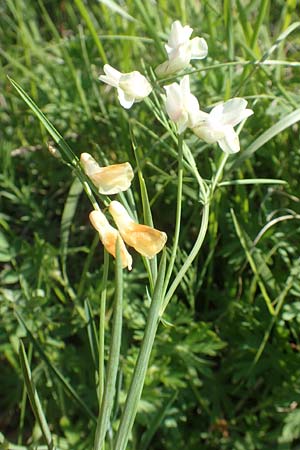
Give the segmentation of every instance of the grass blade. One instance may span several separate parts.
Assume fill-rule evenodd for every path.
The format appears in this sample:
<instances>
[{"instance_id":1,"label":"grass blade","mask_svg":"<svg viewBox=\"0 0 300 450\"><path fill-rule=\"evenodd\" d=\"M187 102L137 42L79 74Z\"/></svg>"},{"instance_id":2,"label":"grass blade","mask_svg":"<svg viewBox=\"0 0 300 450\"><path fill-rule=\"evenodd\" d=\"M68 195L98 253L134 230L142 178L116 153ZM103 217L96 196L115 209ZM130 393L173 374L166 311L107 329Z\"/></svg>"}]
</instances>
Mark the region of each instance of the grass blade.
<instances>
[{"instance_id":1,"label":"grass blade","mask_svg":"<svg viewBox=\"0 0 300 450\"><path fill-rule=\"evenodd\" d=\"M294 124L300 120L300 108L299 108L286 116L280 120L278 122L263 133L243 152L240 155L227 170L237 169L247 158L249 158L258 150L265 144L273 138L284 130L290 127Z\"/></svg>"},{"instance_id":2,"label":"grass blade","mask_svg":"<svg viewBox=\"0 0 300 450\"><path fill-rule=\"evenodd\" d=\"M253 244L252 242L240 225L233 210L231 208L231 213L236 232L239 239L251 268L256 278L267 307L272 317L275 313L275 311L272 302L268 294L265 284L266 284L274 290L276 288L276 284L273 276L267 265L262 257L256 259L251 250Z\"/></svg>"},{"instance_id":3,"label":"grass blade","mask_svg":"<svg viewBox=\"0 0 300 450\"><path fill-rule=\"evenodd\" d=\"M85 315L86 317L87 329L89 344L95 369L97 372L98 368L98 348L99 350L97 336L96 327L90 303L88 300L85 300L84 305Z\"/></svg>"},{"instance_id":4,"label":"grass blade","mask_svg":"<svg viewBox=\"0 0 300 450\"><path fill-rule=\"evenodd\" d=\"M61 135L55 128L35 103L22 88L20 85L8 76L9 80L20 96L44 126L51 136L55 142L59 145L62 155L67 162L77 166L78 164L78 160L76 156Z\"/></svg>"},{"instance_id":5,"label":"grass blade","mask_svg":"<svg viewBox=\"0 0 300 450\"><path fill-rule=\"evenodd\" d=\"M27 392L32 409L36 419L39 424L41 431L46 442L48 450L54 450L53 442L50 430L47 423L45 416L43 412L36 388L33 381L32 376L27 357L24 346L21 339L19 342L19 356L22 370L26 387Z\"/></svg>"}]
</instances>

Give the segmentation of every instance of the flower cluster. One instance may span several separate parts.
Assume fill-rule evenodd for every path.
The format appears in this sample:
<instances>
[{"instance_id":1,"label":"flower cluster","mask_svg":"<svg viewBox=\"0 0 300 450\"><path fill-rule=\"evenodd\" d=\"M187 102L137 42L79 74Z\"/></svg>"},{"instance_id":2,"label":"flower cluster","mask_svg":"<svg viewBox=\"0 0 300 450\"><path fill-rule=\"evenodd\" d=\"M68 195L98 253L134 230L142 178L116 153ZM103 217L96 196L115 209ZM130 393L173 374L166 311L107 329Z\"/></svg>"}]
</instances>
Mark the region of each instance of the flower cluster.
<instances>
[{"instance_id":1,"label":"flower cluster","mask_svg":"<svg viewBox=\"0 0 300 450\"><path fill-rule=\"evenodd\" d=\"M165 244L167 239L166 233L155 229L149 226L136 223L130 216L124 207L120 202L114 200L110 204L108 209L115 222L117 229L112 226L102 211L98 210L93 210L89 216L90 222L99 234L99 237L107 252L116 257L116 242L119 240L122 267L131 270L132 266L132 258L127 249L125 243L147 258L153 258L157 253L161 251ZM100 193L108 195L116 194L126 190L130 187L134 174L131 166L128 162L120 164L111 165L106 167L101 167L91 155L87 153L82 153L80 157L80 162L84 171Z\"/></svg>"},{"instance_id":2,"label":"flower cluster","mask_svg":"<svg viewBox=\"0 0 300 450\"><path fill-rule=\"evenodd\" d=\"M239 139L234 127L254 113L251 109L246 108L248 102L241 98L234 98L218 104L208 113L201 110L197 99L190 91L189 75L185 75L179 83L173 83L164 87L166 92L165 105L168 116L177 126L178 134L182 133L188 128L201 139L210 144L217 143L225 153L237 153L240 149ZM165 46L168 59L157 67L155 71L158 76L164 76L172 74L188 67L192 59L202 59L207 56L208 48L206 41L198 36L190 40L193 29L187 25L183 26L177 19L172 25L167 44ZM107 64L104 67L105 75L101 75L98 79L117 88L119 100L122 106L128 109L135 103L141 101L151 93L152 87L145 77L136 71L123 74Z\"/></svg>"},{"instance_id":3,"label":"flower cluster","mask_svg":"<svg viewBox=\"0 0 300 450\"><path fill-rule=\"evenodd\" d=\"M199 103L195 96L191 94L190 89L189 76L185 75L179 84L175 83L164 87L166 91L166 109L170 119L176 123L179 133L182 133L186 128L190 128L198 137L209 143L213 143L217 142L223 151L227 153L235 153L240 150L239 139L233 127L254 113L251 109L246 109L247 101L241 98L234 98L218 104L208 113L200 110Z\"/></svg>"},{"instance_id":4,"label":"flower cluster","mask_svg":"<svg viewBox=\"0 0 300 450\"><path fill-rule=\"evenodd\" d=\"M208 113L200 109L197 98L191 93L189 75L184 75L179 84L175 82L164 86L165 93L163 97L167 114L176 127L179 134L189 129L201 139L210 144L217 143L225 153L237 153L240 149L239 138L234 127L254 113L247 106L247 101L241 98L234 98L218 104ZM114 200L110 204L108 209L118 229L111 225L101 210L95 210L90 213L90 221L99 234L100 239L108 252L114 256L116 252L116 243L119 238L122 266L131 270L132 264L132 259L126 248L126 244L134 249L147 258L152 258L164 247L167 237L165 233L148 226L136 223L130 216L122 204ZM158 66L155 71L156 75L160 77L170 75L187 68L193 59L204 59L207 55L208 47L204 38L197 37L191 38L193 30L189 25L184 26L177 20L172 25L166 46L167 60ZM131 165L127 162L106 167L100 167L93 157L87 153L83 153L80 158L81 166L100 194L111 195L127 190L130 186L134 175ZM100 75L99 80L117 89L118 97L121 105L126 109L131 108L134 103L140 102L151 94L153 88L146 77L137 71L122 73L106 63L104 67L104 75Z\"/></svg>"}]
</instances>

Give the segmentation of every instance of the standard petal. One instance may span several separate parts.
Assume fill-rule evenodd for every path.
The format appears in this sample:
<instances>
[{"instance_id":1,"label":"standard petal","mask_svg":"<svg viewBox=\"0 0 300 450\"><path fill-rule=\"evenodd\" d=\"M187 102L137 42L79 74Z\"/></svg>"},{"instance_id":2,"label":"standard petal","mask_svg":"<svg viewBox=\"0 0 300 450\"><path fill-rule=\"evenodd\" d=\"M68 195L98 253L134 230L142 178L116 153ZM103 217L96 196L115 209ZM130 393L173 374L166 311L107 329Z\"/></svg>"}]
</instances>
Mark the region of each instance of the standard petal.
<instances>
[{"instance_id":1,"label":"standard petal","mask_svg":"<svg viewBox=\"0 0 300 450\"><path fill-rule=\"evenodd\" d=\"M133 170L129 162L124 163L111 165L106 167L102 167L96 172L95 172L89 176L92 181L97 188L100 193L106 195L111 195L119 193L128 190L131 184L131 182L134 176Z\"/></svg>"},{"instance_id":2,"label":"standard petal","mask_svg":"<svg viewBox=\"0 0 300 450\"><path fill-rule=\"evenodd\" d=\"M222 121L224 125L228 125L235 126L243 120L253 114L253 110L247 109L246 110L247 102L244 98L234 98L227 101L223 104L223 116Z\"/></svg>"},{"instance_id":3,"label":"standard petal","mask_svg":"<svg viewBox=\"0 0 300 450\"><path fill-rule=\"evenodd\" d=\"M171 31L169 37L167 46L174 49L183 43L188 41L192 33L193 29L187 25L188 26L182 26L180 21L176 20L178 21L173 22L171 26Z\"/></svg>"},{"instance_id":4,"label":"standard petal","mask_svg":"<svg viewBox=\"0 0 300 450\"><path fill-rule=\"evenodd\" d=\"M202 59L206 57L208 52L208 47L207 43L204 38L195 37L190 41L191 49L191 59Z\"/></svg>"},{"instance_id":5,"label":"standard petal","mask_svg":"<svg viewBox=\"0 0 300 450\"><path fill-rule=\"evenodd\" d=\"M105 75L101 75L99 76L99 80L114 87L118 87L119 81L122 75L122 73L115 69L111 66L109 64L105 64L103 69L105 73Z\"/></svg>"},{"instance_id":6,"label":"standard petal","mask_svg":"<svg viewBox=\"0 0 300 450\"><path fill-rule=\"evenodd\" d=\"M148 226L135 223L121 203L117 201L112 201L109 206L109 210L115 222L122 237L126 243L144 256L151 258L162 249L166 242L167 238L166 234L160 231Z\"/></svg>"},{"instance_id":7,"label":"standard petal","mask_svg":"<svg viewBox=\"0 0 300 450\"><path fill-rule=\"evenodd\" d=\"M137 224L133 223L127 233L123 234L120 232L123 238L128 245L132 247L138 252L142 255L148 258L153 258L156 254L160 252L165 245L167 240L167 235L163 232L155 229L149 226Z\"/></svg>"},{"instance_id":8,"label":"standard petal","mask_svg":"<svg viewBox=\"0 0 300 450\"><path fill-rule=\"evenodd\" d=\"M150 94L152 90L152 86L144 76L137 71L135 71L130 73L122 75L120 79L119 86L129 97L133 97L137 100L142 100Z\"/></svg>"},{"instance_id":9,"label":"standard petal","mask_svg":"<svg viewBox=\"0 0 300 450\"><path fill-rule=\"evenodd\" d=\"M224 135L222 139L218 140L218 143L221 148L225 153L229 153L230 154L239 152L240 149L239 138L237 134L231 126L226 126L224 131Z\"/></svg>"}]
</instances>

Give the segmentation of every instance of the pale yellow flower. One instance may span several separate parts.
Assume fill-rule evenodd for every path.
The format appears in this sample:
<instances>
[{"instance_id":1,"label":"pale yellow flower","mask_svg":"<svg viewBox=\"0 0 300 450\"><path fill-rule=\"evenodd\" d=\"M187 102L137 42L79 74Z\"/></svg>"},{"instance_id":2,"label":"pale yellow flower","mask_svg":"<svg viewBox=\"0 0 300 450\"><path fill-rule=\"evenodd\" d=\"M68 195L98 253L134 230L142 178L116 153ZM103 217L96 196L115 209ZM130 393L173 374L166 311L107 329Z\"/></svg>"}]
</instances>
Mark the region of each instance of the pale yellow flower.
<instances>
[{"instance_id":1,"label":"pale yellow flower","mask_svg":"<svg viewBox=\"0 0 300 450\"><path fill-rule=\"evenodd\" d=\"M172 23L171 30L169 37L168 42L165 46L168 56L168 60L158 66L155 71L158 76L166 76L184 69L189 65L191 59L204 59L207 55L208 49L206 41L202 38L197 37L190 39L193 29L187 25L183 27L179 20Z\"/></svg>"},{"instance_id":2,"label":"pale yellow flower","mask_svg":"<svg viewBox=\"0 0 300 450\"><path fill-rule=\"evenodd\" d=\"M100 75L99 80L113 87L117 88L118 96L120 103L125 109L129 109L133 104L141 101L145 98L150 94L152 90L152 86L144 76L137 71L135 71L128 73L122 73L117 70L108 64L105 64L103 70L104 68L105 75Z\"/></svg>"},{"instance_id":3,"label":"pale yellow flower","mask_svg":"<svg viewBox=\"0 0 300 450\"><path fill-rule=\"evenodd\" d=\"M133 248L142 255L151 258L161 251L167 240L167 236L164 232L157 230L150 226L138 224L131 218L122 204L117 201L112 201L109 206L109 211L112 216L125 243Z\"/></svg>"},{"instance_id":4,"label":"pale yellow flower","mask_svg":"<svg viewBox=\"0 0 300 450\"><path fill-rule=\"evenodd\" d=\"M128 271L132 269L132 257L128 252L122 238L117 230L109 224L108 220L102 212L98 210L93 210L89 215L90 222L97 231L99 233L99 237L107 252L116 257L116 245L117 239L119 239L120 251L121 260L123 268L128 267Z\"/></svg>"},{"instance_id":5,"label":"pale yellow flower","mask_svg":"<svg viewBox=\"0 0 300 450\"><path fill-rule=\"evenodd\" d=\"M116 164L104 167L100 167L93 157L88 153L82 153L80 157L80 162L86 174L91 180L101 194L110 195L125 191L130 187L134 174L131 166L129 162L118 164Z\"/></svg>"}]
</instances>

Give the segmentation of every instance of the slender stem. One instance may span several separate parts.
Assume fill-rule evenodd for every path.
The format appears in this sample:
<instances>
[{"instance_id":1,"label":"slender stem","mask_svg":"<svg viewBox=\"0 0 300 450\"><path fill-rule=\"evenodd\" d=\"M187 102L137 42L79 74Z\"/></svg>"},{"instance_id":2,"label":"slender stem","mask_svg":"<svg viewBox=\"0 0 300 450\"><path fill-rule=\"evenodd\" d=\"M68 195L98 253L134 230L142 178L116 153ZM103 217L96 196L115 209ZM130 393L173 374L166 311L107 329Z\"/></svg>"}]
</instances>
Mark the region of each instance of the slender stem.
<instances>
[{"instance_id":1,"label":"slender stem","mask_svg":"<svg viewBox=\"0 0 300 450\"><path fill-rule=\"evenodd\" d=\"M178 169L177 192L177 202L176 211L175 228L173 246L167 272L165 279L163 293L163 298L165 294L171 277L175 262L178 248L179 237L181 224L182 197L183 175L183 135L181 134L178 139Z\"/></svg>"},{"instance_id":2,"label":"slender stem","mask_svg":"<svg viewBox=\"0 0 300 450\"><path fill-rule=\"evenodd\" d=\"M100 301L100 307L99 330L99 354L98 377L98 393L99 411L103 396L104 388L105 370L104 359L105 337L105 322L106 304L107 288L107 284L109 264L109 256L108 252L104 250L103 276L102 279L102 289Z\"/></svg>"},{"instance_id":3,"label":"slender stem","mask_svg":"<svg viewBox=\"0 0 300 450\"><path fill-rule=\"evenodd\" d=\"M191 265L198 254L205 238L208 226L209 212L209 207L210 205L208 201L204 204L201 225L197 239L190 253L175 278L166 294L160 313L160 316L162 316L165 310L175 291L186 273Z\"/></svg>"},{"instance_id":4,"label":"slender stem","mask_svg":"<svg viewBox=\"0 0 300 450\"><path fill-rule=\"evenodd\" d=\"M94 450L102 450L104 443L106 434L109 424L110 417L113 405L116 382L119 363L122 329L122 305L123 293L122 270L119 241L117 239L116 248L115 280L116 282L115 299L113 323L110 349L106 375L106 383L100 410L99 411L96 430L94 446Z\"/></svg>"},{"instance_id":5,"label":"slender stem","mask_svg":"<svg viewBox=\"0 0 300 450\"><path fill-rule=\"evenodd\" d=\"M148 316L144 335L132 378L125 405L121 419L113 449L116 450L125 450L127 445L133 424L137 413L138 405L142 392L149 362L150 356L159 322L159 312L163 299L162 294L164 282L166 262L166 255L164 251L162 256L151 304Z\"/></svg>"},{"instance_id":6,"label":"slender stem","mask_svg":"<svg viewBox=\"0 0 300 450\"><path fill-rule=\"evenodd\" d=\"M214 177L212 181L211 190L210 188L211 196L213 196L215 190L222 175L222 173L226 163L229 156L229 154L227 153L223 153L222 155L220 164Z\"/></svg>"}]
</instances>

